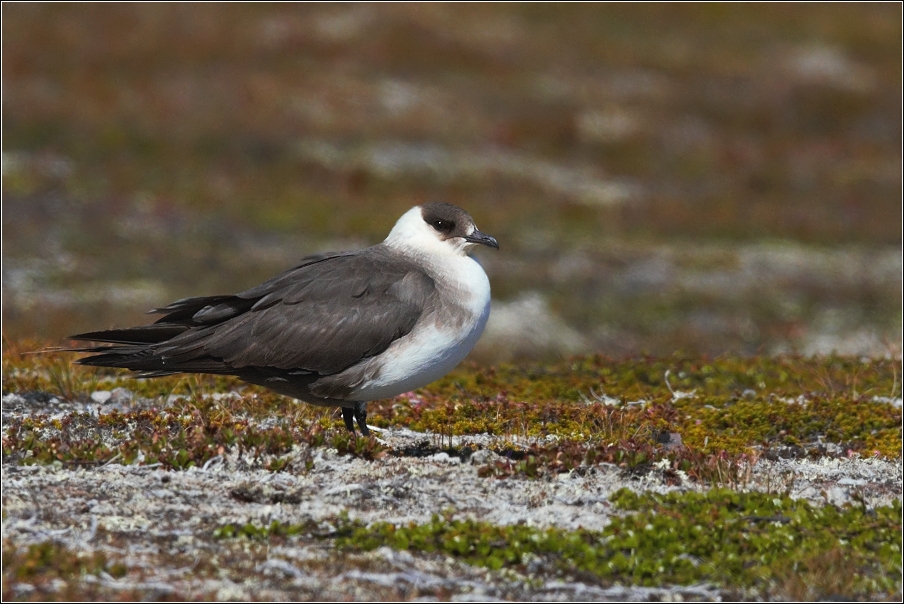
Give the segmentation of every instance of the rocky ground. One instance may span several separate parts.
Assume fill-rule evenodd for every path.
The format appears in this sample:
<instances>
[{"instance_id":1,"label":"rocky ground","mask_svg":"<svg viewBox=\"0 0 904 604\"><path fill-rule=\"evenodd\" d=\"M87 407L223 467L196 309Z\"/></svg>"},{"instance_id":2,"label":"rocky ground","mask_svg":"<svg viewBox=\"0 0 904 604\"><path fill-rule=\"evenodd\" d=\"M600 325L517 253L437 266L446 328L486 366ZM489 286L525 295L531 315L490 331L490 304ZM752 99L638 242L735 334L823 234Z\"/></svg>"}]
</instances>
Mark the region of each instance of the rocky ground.
<instances>
[{"instance_id":1,"label":"rocky ground","mask_svg":"<svg viewBox=\"0 0 904 604\"><path fill-rule=\"evenodd\" d=\"M441 554L405 551L384 546L368 552L338 550L327 537L341 520L422 525L439 513L495 524L546 528L603 530L618 512L609 498L622 487L640 492L704 491L712 487L655 465L640 473L608 463L537 479L515 476L504 479L479 476L479 467L499 460L500 438L483 435L454 437L452 441L405 429L374 429L389 453L371 462L324 447L314 449L310 471L267 471L249 454L230 450L186 471L166 471L158 464L142 465L55 463L48 465L3 464L3 536L5 553L26 551L29 546L54 544L47 563L59 563L64 556L105 561L101 569L68 576L5 577L3 595L17 599L68 599L72 597L162 599L273 600L296 599L368 599L602 601L720 600L732 598L740 592L713 584L658 586L607 584L592 577L564 576L538 559L513 569L490 571ZM854 455L811 459L761 459L743 470L738 490L788 494L819 506L856 504L872 509L901 502L902 472L900 461ZM300 537L263 541L215 538L216 531L225 525L266 527L274 523L315 527ZM21 413L22 397L4 397L5 419ZM59 411L64 404L52 397L43 409ZM286 457L308 457L301 445ZM748 598L771 595L747 591Z\"/></svg>"}]
</instances>

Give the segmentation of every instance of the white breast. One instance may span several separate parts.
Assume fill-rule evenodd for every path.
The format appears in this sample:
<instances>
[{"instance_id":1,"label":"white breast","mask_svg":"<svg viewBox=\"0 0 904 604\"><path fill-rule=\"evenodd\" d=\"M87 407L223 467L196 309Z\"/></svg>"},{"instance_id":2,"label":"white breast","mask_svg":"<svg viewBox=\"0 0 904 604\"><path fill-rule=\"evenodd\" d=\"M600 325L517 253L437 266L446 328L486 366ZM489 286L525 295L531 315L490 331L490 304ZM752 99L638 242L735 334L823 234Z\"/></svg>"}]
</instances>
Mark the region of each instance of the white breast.
<instances>
[{"instance_id":1,"label":"white breast","mask_svg":"<svg viewBox=\"0 0 904 604\"><path fill-rule=\"evenodd\" d=\"M366 401L392 397L426 385L440 378L453 369L473 348L483 331L490 313L490 287L488 278L477 261L467 256L452 257L442 258L441 265L429 265L439 293L439 305L423 316L411 333L393 343L385 352L370 360L368 371L372 378L354 390L348 399Z\"/></svg>"}]
</instances>

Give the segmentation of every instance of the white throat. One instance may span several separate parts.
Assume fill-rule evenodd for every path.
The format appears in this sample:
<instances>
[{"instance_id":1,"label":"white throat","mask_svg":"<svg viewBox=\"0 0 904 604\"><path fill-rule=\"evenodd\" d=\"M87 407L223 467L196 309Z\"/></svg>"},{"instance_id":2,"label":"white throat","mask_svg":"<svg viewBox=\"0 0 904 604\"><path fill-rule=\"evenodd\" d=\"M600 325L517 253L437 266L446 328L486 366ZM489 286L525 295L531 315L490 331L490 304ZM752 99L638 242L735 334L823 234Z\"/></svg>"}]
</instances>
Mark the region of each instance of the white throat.
<instances>
[{"instance_id":1,"label":"white throat","mask_svg":"<svg viewBox=\"0 0 904 604\"><path fill-rule=\"evenodd\" d=\"M484 329L490 312L490 284L485 272L476 260L466 254L473 245L462 237L445 238L424 220L421 207L414 207L399 219L382 244L410 258L434 279L436 291L433 307L409 334L395 341L386 352L368 361L362 372L369 378L353 391L350 400L366 401L391 397L425 385L441 377L453 368L471 351ZM468 235L477 229L471 224Z\"/></svg>"}]
</instances>

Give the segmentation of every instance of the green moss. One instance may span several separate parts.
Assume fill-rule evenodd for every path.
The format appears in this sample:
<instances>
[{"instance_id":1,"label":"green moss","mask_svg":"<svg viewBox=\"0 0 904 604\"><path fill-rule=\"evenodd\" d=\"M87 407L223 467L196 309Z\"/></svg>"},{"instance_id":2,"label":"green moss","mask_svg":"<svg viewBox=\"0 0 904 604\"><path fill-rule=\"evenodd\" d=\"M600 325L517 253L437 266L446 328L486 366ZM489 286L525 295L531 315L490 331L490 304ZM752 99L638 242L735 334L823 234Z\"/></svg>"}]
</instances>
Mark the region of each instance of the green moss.
<instances>
[{"instance_id":1,"label":"green moss","mask_svg":"<svg viewBox=\"0 0 904 604\"><path fill-rule=\"evenodd\" d=\"M741 454L761 447L815 445L822 441L842 444L854 452L898 458L901 447L901 409L872 397L901 397L894 361L840 358L760 357L753 358L725 357L714 359L679 356L662 359L644 358L616 361L592 355L549 366L509 365L489 369L461 368L427 388L415 405L382 404L374 415L386 418L385 424L401 424L418 430L457 435L484 432L497 435L544 436L595 442L613 442L628 438L643 443L664 430L680 433L686 446L709 453Z\"/></svg>"},{"instance_id":2,"label":"green moss","mask_svg":"<svg viewBox=\"0 0 904 604\"><path fill-rule=\"evenodd\" d=\"M125 575L127 571L122 563L111 563L103 553L98 552L88 555L75 552L61 545L51 542L42 542L29 545L25 549L10 545L4 544L2 569L5 583L11 580L24 580L33 581L38 579L78 577L83 574L95 574L105 572L117 578Z\"/></svg>"},{"instance_id":3,"label":"green moss","mask_svg":"<svg viewBox=\"0 0 904 604\"><path fill-rule=\"evenodd\" d=\"M883 401L901 394L894 361L836 358L762 357L753 358L723 357L714 359L680 356L660 359L646 357L616 361L593 355L549 365L504 365L497 368L463 367L415 394L369 404L369 421L376 426L398 426L435 434L452 448L454 437L484 433L498 436L497 450L510 459L482 469L485 476L539 476L603 462L642 469L654 461L668 459L671 470L682 470L693 478L734 485L741 465L777 448L794 450L796 455L825 455L827 442L862 455L901 456L901 408ZM350 439L334 410L315 408L229 378L193 376L156 381L128 380L122 373L103 372L72 365L73 355L30 355L4 350L4 392L51 392L65 400L88 400L93 389L127 387L141 397L161 401L161 407L93 414L32 415L7 422L3 442L4 459L31 462L101 463L116 458L128 463L138 460L177 469L200 465L231 447L240 447L273 471L290 469L286 456L296 443L315 447L329 444L343 453L376 460L387 451L374 439ZM683 447L664 447L658 438L671 432L680 435ZM524 436L547 444L530 446L516 445ZM163 406L162 399L176 393L183 397ZM219 392L232 393L224 398L207 396Z\"/></svg>"},{"instance_id":4,"label":"green moss","mask_svg":"<svg viewBox=\"0 0 904 604\"><path fill-rule=\"evenodd\" d=\"M368 551L383 546L426 553L438 553L492 569L511 568L525 572L530 561L539 558L543 564L530 566L541 574L579 578L595 577L599 582L654 586L708 582L730 590L753 589L778 596L793 573L799 581L815 584L842 559L848 573L843 592L816 594L863 598L887 597L900 590L901 554L901 504L867 510L860 506L818 506L777 495L716 489L706 493L639 494L624 489L610 497L618 513L603 531L539 529L523 525L500 526L469 519L435 516L426 524L395 525L388 523L363 524L339 518L335 530L319 537L333 539L340 548ZM261 539L307 534L317 536L313 525L282 525L275 522L266 527L228 525L217 530L216 537Z\"/></svg>"},{"instance_id":5,"label":"green moss","mask_svg":"<svg viewBox=\"0 0 904 604\"><path fill-rule=\"evenodd\" d=\"M270 525L263 527L256 526L252 523L247 523L244 525L238 525L228 524L215 530L213 534L214 538L219 539L232 539L236 538L261 539L265 539L272 536L289 537L301 534L311 529L308 525L303 524L293 525L284 524L277 521L272 521Z\"/></svg>"}]
</instances>

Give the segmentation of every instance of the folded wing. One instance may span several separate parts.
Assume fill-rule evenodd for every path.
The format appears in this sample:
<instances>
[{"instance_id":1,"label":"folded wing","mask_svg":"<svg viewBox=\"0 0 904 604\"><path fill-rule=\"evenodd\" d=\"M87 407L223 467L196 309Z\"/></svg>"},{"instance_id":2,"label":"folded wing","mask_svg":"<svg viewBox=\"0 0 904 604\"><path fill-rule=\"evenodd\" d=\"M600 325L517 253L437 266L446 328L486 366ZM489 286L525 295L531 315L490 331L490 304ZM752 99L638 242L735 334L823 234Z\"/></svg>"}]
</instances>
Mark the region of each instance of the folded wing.
<instances>
[{"instance_id":1,"label":"folded wing","mask_svg":"<svg viewBox=\"0 0 904 604\"><path fill-rule=\"evenodd\" d=\"M256 287L235 295L183 299L154 311L165 315L154 324L134 328L85 333L73 336L76 340L106 342L114 345L80 349L97 354L78 361L86 365L128 368L152 376L183 372L239 374L250 368L327 375L337 373L365 359L381 353L395 340L409 333L420 317L430 297L436 294L433 280L413 263L405 261L381 245L358 252L307 257L302 264Z\"/></svg>"}]
</instances>

